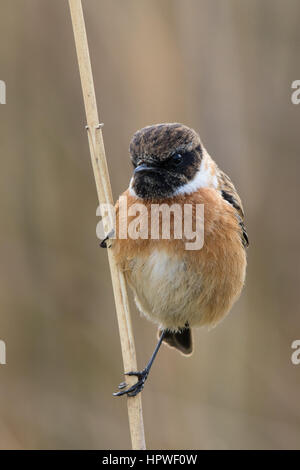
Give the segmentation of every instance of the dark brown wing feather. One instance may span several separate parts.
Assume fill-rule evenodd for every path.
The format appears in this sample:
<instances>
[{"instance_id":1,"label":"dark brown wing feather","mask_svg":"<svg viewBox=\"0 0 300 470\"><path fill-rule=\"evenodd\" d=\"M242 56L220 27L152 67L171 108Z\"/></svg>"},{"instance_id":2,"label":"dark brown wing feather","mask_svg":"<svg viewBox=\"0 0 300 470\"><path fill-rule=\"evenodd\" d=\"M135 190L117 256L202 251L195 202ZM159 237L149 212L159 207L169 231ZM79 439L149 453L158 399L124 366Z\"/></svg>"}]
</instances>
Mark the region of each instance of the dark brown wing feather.
<instances>
[{"instance_id":1,"label":"dark brown wing feather","mask_svg":"<svg viewBox=\"0 0 300 470\"><path fill-rule=\"evenodd\" d=\"M225 173L218 169L218 175L219 189L221 192L223 198L235 208L241 229L242 233L241 232L241 237L244 247L248 247L249 241L246 229L244 223L244 212L241 200L234 186L229 177Z\"/></svg>"}]
</instances>

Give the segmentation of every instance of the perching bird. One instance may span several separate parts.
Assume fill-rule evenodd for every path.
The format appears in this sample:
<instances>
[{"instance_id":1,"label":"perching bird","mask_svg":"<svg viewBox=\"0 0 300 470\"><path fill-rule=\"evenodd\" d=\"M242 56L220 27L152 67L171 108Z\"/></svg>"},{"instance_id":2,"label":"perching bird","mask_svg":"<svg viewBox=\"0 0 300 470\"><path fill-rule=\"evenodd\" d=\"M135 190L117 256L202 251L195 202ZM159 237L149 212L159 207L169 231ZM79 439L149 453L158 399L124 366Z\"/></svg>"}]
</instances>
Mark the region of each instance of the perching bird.
<instances>
[{"instance_id":1,"label":"perching bird","mask_svg":"<svg viewBox=\"0 0 300 470\"><path fill-rule=\"evenodd\" d=\"M143 204L151 214L151 204L179 204L182 209L187 204L191 205L194 219L197 204L204 204L204 242L202 248L195 250L186 250L186 238L177 239L174 234L175 224L183 221L174 213L171 223L170 239L163 239L162 234L163 228L160 223L158 240L151 238L151 234L146 238L118 238L118 230L124 221L121 217L117 224L115 238L109 243L114 252L118 265L124 272L127 280L133 291L136 303L140 312L159 326L159 341L148 365L140 372L133 371L128 374L137 376L137 383L128 388L124 382L119 386L120 391L114 394L134 396L142 390L152 364L162 341L186 355L191 354L193 349L191 328L195 326L215 326L228 312L240 294L245 280L246 262L245 249L248 245L248 238L244 224L244 214L241 200L228 176L219 169L202 144L199 135L192 129L177 123L166 123L145 127L135 133L130 144L130 155L134 169L130 185L123 195L127 201L127 214L129 223L133 217L129 215L131 207L135 204ZM116 203L117 221L120 210L120 203ZM106 246L108 236L101 245Z\"/></svg>"}]
</instances>

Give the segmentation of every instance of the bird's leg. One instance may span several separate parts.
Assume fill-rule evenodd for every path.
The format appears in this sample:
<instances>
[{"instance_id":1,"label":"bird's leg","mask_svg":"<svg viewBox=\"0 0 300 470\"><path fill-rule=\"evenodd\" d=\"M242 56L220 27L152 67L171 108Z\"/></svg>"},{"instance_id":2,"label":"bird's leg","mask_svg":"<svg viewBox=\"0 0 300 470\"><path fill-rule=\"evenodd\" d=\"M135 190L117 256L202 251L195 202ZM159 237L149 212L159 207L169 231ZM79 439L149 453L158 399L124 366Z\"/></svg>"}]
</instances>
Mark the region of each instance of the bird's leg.
<instances>
[{"instance_id":1,"label":"bird's leg","mask_svg":"<svg viewBox=\"0 0 300 470\"><path fill-rule=\"evenodd\" d=\"M131 397L135 396L140 392L141 392L144 387L145 382L149 374L149 372L153 363L162 343L164 337L166 333L166 330L163 330L153 353L146 367L141 371L134 372L132 371L124 374L130 376L135 376L139 379L136 383L126 390L122 390L128 385L123 381L119 386L120 391L113 394L115 396L121 396L126 394Z\"/></svg>"}]
</instances>

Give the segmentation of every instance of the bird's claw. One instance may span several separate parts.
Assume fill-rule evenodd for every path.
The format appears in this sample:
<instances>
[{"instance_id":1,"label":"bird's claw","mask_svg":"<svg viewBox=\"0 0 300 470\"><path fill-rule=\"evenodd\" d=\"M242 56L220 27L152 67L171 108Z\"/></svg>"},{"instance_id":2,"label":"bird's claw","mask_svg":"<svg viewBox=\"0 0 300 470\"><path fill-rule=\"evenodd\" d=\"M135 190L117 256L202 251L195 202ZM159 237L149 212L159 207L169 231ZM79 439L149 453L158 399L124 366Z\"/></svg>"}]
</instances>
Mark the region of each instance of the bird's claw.
<instances>
[{"instance_id":1,"label":"bird's claw","mask_svg":"<svg viewBox=\"0 0 300 470\"><path fill-rule=\"evenodd\" d=\"M127 385L128 384L124 381L125 382L121 382L118 386L119 389L122 389L126 387Z\"/></svg>"},{"instance_id":2,"label":"bird's claw","mask_svg":"<svg viewBox=\"0 0 300 470\"><path fill-rule=\"evenodd\" d=\"M127 394L127 396L132 397L136 396L139 393L143 390L145 382L148 376L148 371L144 369L143 371L131 372L126 373L125 375L132 376L136 376L138 379L138 381L127 389L123 390L127 385L126 381L121 383L118 387L121 391L113 393L113 396L121 396Z\"/></svg>"}]
</instances>

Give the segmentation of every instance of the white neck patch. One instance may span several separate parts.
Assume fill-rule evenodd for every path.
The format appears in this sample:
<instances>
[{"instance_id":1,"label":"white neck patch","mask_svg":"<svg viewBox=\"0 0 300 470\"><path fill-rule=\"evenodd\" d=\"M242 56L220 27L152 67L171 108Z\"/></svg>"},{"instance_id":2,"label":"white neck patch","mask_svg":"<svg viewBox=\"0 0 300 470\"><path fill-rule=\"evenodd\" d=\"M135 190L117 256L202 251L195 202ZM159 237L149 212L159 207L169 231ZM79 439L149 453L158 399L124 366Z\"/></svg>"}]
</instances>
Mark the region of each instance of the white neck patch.
<instances>
[{"instance_id":1,"label":"white neck patch","mask_svg":"<svg viewBox=\"0 0 300 470\"><path fill-rule=\"evenodd\" d=\"M193 179L184 185L180 187L175 191L175 195L191 194L201 188L212 188L217 189L218 185L217 177L215 171L215 165L211 158L205 149L203 149L203 157L199 169L196 173Z\"/></svg>"},{"instance_id":2,"label":"white neck patch","mask_svg":"<svg viewBox=\"0 0 300 470\"><path fill-rule=\"evenodd\" d=\"M132 177L130 181L129 188L129 194L134 197L138 197L134 190L133 186L133 182L134 178Z\"/></svg>"}]
</instances>

